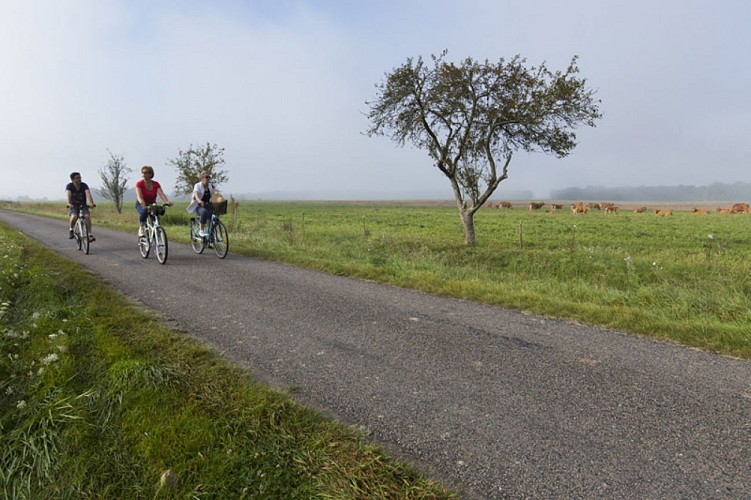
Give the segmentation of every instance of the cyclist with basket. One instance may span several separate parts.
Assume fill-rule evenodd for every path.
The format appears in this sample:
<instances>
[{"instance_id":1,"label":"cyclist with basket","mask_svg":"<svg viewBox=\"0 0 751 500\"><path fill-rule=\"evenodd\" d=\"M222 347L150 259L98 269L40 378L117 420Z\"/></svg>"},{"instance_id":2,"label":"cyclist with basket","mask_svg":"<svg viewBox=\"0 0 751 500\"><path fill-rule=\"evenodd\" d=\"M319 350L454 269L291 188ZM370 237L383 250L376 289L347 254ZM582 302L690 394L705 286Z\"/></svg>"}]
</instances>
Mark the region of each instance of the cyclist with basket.
<instances>
[{"instance_id":1,"label":"cyclist with basket","mask_svg":"<svg viewBox=\"0 0 751 500\"><path fill-rule=\"evenodd\" d=\"M172 206L172 204L168 199L157 181L153 180L154 174L154 169L148 165L141 166L142 179L138 180L135 185L137 201L135 207L139 214L139 221L140 223L138 235L140 237L144 236L145 232L146 220L148 216L148 206L156 203L157 195L162 199L165 205Z\"/></svg>"},{"instance_id":2,"label":"cyclist with basket","mask_svg":"<svg viewBox=\"0 0 751 500\"><path fill-rule=\"evenodd\" d=\"M79 207L86 216L85 221L88 232L88 237L90 242L96 241L92 233L91 220L89 216L89 207L93 208L95 204L88 185L81 180L81 175L78 171L70 174L71 182L66 185L66 193L67 205L69 216L69 240L74 238L74 228L79 216Z\"/></svg>"},{"instance_id":3,"label":"cyclist with basket","mask_svg":"<svg viewBox=\"0 0 751 500\"><path fill-rule=\"evenodd\" d=\"M192 199L190 204L187 208L187 212L196 213L200 218L200 229L199 236L203 237L207 236L206 226L212 215L214 210L214 203L222 203L224 200L219 190L210 182L211 176L209 172L205 171L200 173L200 181L195 184L192 194Z\"/></svg>"}]
</instances>

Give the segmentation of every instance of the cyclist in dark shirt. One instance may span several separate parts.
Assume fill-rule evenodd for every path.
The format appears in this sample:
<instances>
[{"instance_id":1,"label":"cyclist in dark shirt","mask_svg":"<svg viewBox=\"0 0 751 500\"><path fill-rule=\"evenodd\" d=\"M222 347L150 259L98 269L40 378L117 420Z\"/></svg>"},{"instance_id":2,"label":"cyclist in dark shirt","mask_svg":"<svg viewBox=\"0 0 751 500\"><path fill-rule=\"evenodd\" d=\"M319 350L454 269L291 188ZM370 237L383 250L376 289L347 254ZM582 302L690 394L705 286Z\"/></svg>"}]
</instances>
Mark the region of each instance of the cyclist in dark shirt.
<instances>
[{"instance_id":1,"label":"cyclist in dark shirt","mask_svg":"<svg viewBox=\"0 0 751 500\"><path fill-rule=\"evenodd\" d=\"M91 221L88 208L96 206L95 204L88 185L81 181L81 175L78 171L70 174L71 181L66 187L66 191L67 205L70 217L69 222L69 239L74 239L74 234L73 229L78 219L78 210L81 206L86 217L87 216L85 220L89 235L89 241L96 241L92 233Z\"/></svg>"}]
</instances>

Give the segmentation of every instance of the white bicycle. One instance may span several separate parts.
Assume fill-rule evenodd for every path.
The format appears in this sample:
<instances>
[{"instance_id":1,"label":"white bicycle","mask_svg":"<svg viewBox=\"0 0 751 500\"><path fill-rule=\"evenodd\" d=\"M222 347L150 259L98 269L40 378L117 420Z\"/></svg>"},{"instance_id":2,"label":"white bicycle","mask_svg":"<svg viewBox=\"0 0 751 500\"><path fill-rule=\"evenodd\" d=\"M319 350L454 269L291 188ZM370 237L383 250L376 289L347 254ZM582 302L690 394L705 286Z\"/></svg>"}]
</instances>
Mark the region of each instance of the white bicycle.
<instances>
[{"instance_id":1,"label":"white bicycle","mask_svg":"<svg viewBox=\"0 0 751 500\"><path fill-rule=\"evenodd\" d=\"M157 259L160 264L165 264L168 256L168 241L166 232L160 224L159 217L165 213L166 205L151 204L147 206L148 212L146 229L144 235L138 237L138 243L140 254L144 259L148 257L153 246Z\"/></svg>"}]
</instances>

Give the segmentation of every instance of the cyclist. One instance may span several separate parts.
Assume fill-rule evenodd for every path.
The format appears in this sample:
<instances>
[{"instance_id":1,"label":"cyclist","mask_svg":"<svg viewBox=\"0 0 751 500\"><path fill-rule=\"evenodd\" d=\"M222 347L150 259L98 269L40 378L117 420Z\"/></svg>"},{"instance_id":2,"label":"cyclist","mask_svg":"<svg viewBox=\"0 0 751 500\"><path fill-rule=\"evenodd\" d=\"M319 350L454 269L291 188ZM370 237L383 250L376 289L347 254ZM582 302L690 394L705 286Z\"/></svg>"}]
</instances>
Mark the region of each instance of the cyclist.
<instances>
[{"instance_id":1,"label":"cyclist","mask_svg":"<svg viewBox=\"0 0 751 500\"><path fill-rule=\"evenodd\" d=\"M66 185L66 192L67 206L69 214L69 239L74 239L74 232L73 228L78 220L79 213L78 211L80 206L87 217L85 221L89 236L89 241L93 242L95 239L92 233L91 220L89 216L89 212L88 207L94 207L95 205L88 185L81 180L81 174L73 171L70 175L71 182Z\"/></svg>"},{"instance_id":2,"label":"cyclist","mask_svg":"<svg viewBox=\"0 0 751 500\"><path fill-rule=\"evenodd\" d=\"M135 188L137 200L135 204L135 207L139 214L139 226L138 237L144 236L145 232L145 227L148 214L148 205L156 203L157 195L162 199L165 205L172 206L172 204L168 199L157 181L153 180L154 174L154 169L148 165L144 165L141 168L142 179L136 181Z\"/></svg>"},{"instance_id":3,"label":"cyclist","mask_svg":"<svg viewBox=\"0 0 751 500\"><path fill-rule=\"evenodd\" d=\"M207 236L206 225L210 219L213 211L212 199L216 201L222 199L220 191L210 182L211 176L209 172L204 171L200 173L200 181L196 183L193 189L191 204L187 208L188 212L196 213L200 218L200 227L199 236L203 237Z\"/></svg>"}]
</instances>

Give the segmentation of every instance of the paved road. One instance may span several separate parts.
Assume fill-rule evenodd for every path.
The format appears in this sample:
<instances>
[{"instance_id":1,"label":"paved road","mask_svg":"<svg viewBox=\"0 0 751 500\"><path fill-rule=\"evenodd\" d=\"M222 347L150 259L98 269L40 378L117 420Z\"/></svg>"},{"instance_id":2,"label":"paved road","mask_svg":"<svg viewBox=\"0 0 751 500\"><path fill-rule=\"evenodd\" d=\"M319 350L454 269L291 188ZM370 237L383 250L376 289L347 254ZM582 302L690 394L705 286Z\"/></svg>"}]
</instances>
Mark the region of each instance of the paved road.
<instances>
[{"instance_id":1,"label":"paved road","mask_svg":"<svg viewBox=\"0 0 751 500\"><path fill-rule=\"evenodd\" d=\"M751 363L606 330L324 274L230 254L224 262L211 255L194 255L188 246L171 244L168 263L161 267L152 256L146 261L138 256L134 235L96 228L97 238L88 257L73 249L64 222L0 210L0 220L23 229L26 234L103 277L115 287L161 313L276 388L295 387L297 399L333 417L362 428L389 450L461 492L463 498L751 498ZM201 300L202 290L214 290Z\"/></svg>"}]
</instances>

